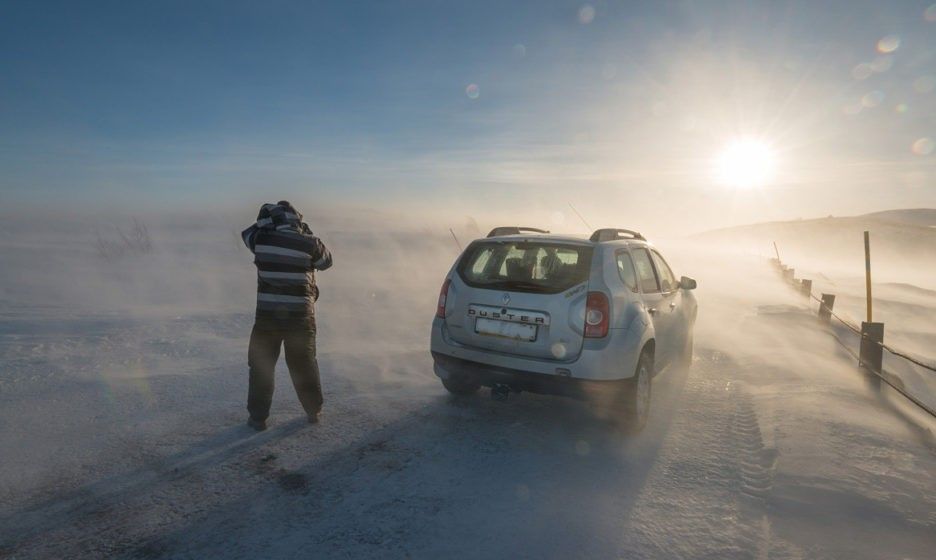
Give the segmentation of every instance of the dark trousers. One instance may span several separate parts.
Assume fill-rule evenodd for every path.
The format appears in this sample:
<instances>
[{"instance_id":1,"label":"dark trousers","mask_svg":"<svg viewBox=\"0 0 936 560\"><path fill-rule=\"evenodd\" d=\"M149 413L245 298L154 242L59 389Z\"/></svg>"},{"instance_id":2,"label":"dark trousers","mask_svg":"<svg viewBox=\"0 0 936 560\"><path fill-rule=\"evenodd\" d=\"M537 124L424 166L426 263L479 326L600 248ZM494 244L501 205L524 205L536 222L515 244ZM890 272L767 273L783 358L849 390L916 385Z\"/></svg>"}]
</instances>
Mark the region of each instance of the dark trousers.
<instances>
[{"instance_id":1,"label":"dark trousers","mask_svg":"<svg viewBox=\"0 0 936 560\"><path fill-rule=\"evenodd\" d=\"M323 404L323 399L315 346L315 329L279 330L270 330L258 328L255 324L252 331L249 344L248 359L249 371L248 410L251 417L257 420L265 420L269 415L274 389L274 371L282 345L285 349L285 358L293 384L299 399L306 413L311 414L318 412Z\"/></svg>"}]
</instances>

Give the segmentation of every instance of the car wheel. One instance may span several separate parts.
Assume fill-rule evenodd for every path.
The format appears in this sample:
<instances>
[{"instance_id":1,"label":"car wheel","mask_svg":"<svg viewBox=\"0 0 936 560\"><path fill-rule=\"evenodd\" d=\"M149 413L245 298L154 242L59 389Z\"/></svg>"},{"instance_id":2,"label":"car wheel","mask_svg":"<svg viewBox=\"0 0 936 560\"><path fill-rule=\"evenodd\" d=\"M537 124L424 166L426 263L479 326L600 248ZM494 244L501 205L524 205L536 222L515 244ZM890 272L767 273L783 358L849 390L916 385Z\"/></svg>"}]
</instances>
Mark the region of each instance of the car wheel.
<instances>
[{"instance_id":1,"label":"car wheel","mask_svg":"<svg viewBox=\"0 0 936 560\"><path fill-rule=\"evenodd\" d=\"M441 380L443 385L450 393L457 395L470 395L475 393L480 389L481 385L479 382L464 376L450 376L449 378Z\"/></svg>"},{"instance_id":2,"label":"car wheel","mask_svg":"<svg viewBox=\"0 0 936 560\"><path fill-rule=\"evenodd\" d=\"M638 361L634 377L627 381L621 396L621 428L627 433L635 434L641 431L646 424L650 408L652 389L653 365L652 355L648 352L643 351Z\"/></svg>"}]
</instances>

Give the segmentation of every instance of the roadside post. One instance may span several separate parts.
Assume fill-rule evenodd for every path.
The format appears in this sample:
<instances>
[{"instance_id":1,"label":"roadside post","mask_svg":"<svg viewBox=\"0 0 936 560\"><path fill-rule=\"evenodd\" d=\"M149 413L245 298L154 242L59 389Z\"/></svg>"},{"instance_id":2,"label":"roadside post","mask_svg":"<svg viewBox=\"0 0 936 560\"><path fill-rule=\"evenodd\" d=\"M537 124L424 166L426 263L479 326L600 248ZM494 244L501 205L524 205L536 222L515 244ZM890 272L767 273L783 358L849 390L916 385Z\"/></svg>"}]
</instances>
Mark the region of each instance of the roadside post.
<instances>
[{"instance_id":1,"label":"roadside post","mask_svg":"<svg viewBox=\"0 0 936 560\"><path fill-rule=\"evenodd\" d=\"M870 253L870 243L869 232L865 230L864 235L866 286L866 320L861 323L861 339L859 357L859 365L878 373L882 372L884 328L884 324L879 322L873 322Z\"/></svg>"},{"instance_id":2,"label":"roadside post","mask_svg":"<svg viewBox=\"0 0 936 560\"><path fill-rule=\"evenodd\" d=\"M883 323L869 322L862 322L860 351L859 356L859 365L878 373L882 371L883 346L884 327Z\"/></svg>"},{"instance_id":3,"label":"roadside post","mask_svg":"<svg viewBox=\"0 0 936 560\"><path fill-rule=\"evenodd\" d=\"M812 288L812 279L803 279L800 286L802 295L808 298L810 297Z\"/></svg>"},{"instance_id":4,"label":"roadside post","mask_svg":"<svg viewBox=\"0 0 936 560\"><path fill-rule=\"evenodd\" d=\"M828 325L831 321L831 315L834 305L836 295L823 293L821 296L821 301L818 313L819 319Z\"/></svg>"}]
</instances>

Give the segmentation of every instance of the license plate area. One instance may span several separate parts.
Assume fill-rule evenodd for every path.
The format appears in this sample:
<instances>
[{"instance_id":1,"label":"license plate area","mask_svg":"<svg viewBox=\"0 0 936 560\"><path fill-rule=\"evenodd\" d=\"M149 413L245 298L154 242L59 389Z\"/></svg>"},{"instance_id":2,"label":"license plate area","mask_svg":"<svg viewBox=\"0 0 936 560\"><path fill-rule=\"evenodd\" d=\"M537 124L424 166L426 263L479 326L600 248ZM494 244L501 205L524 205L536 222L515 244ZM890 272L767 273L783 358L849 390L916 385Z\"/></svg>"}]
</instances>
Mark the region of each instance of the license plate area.
<instances>
[{"instance_id":1,"label":"license plate area","mask_svg":"<svg viewBox=\"0 0 936 560\"><path fill-rule=\"evenodd\" d=\"M536 340L539 326L535 325L489 319L478 317L475 323L475 332L480 335L531 342Z\"/></svg>"}]
</instances>

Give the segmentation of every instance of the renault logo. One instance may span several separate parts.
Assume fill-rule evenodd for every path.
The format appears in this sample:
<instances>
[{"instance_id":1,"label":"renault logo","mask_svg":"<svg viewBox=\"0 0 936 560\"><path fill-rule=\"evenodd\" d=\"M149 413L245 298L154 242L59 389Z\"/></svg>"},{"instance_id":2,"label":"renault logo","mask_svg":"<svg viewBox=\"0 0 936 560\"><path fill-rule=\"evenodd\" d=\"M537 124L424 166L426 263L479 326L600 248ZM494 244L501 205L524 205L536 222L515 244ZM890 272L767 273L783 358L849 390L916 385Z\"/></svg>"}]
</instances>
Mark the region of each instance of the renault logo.
<instances>
[{"instance_id":1,"label":"renault logo","mask_svg":"<svg viewBox=\"0 0 936 560\"><path fill-rule=\"evenodd\" d=\"M502 298L502 302L505 306L509 304L511 299L509 293L504 293Z\"/></svg>"}]
</instances>

